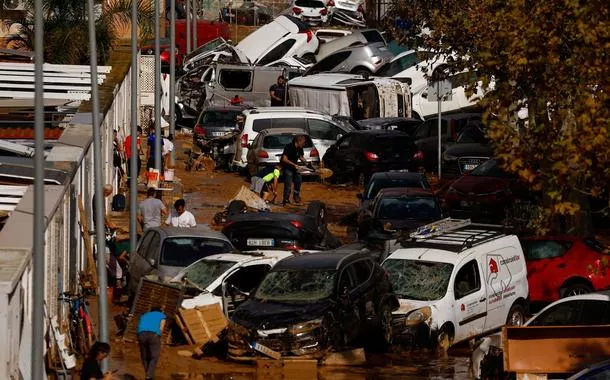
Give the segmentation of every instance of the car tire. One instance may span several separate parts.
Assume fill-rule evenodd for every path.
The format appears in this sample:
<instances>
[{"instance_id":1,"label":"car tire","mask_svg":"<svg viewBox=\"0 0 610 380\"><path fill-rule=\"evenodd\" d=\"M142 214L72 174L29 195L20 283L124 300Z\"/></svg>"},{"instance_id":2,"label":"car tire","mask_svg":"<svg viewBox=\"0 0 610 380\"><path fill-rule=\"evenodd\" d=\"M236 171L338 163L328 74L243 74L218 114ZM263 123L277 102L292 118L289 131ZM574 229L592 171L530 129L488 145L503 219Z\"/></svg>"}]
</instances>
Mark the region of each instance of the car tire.
<instances>
[{"instance_id":1,"label":"car tire","mask_svg":"<svg viewBox=\"0 0 610 380\"><path fill-rule=\"evenodd\" d=\"M379 352L386 352L389 348L392 343L392 337L393 333L392 328L392 311L388 303L384 303L379 310L379 323L376 329L375 328L376 334L371 341L375 342L373 349Z\"/></svg>"},{"instance_id":2,"label":"car tire","mask_svg":"<svg viewBox=\"0 0 610 380\"><path fill-rule=\"evenodd\" d=\"M320 240L324 238L326 234L327 230L327 211L326 207L324 203L319 201L313 201L308 204L306 215L315 218L315 221L317 229L316 232Z\"/></svg>"},{"instance_id":3,"label":"car tire","mask_svg":"<svg viewBox=\"0 0 610 380\"><path fill-rule=\"evenodd\" d=\"M447 323L440 328L437 335L436 344L437 349L444 351L447 351L453 343L454 337L453 329Z\"/></svg>"},{"instance_id":4,"label":"car tire","mask_svg":"<svg viewBox=\"0 0 610 380\"><path fill-rule=\"evenodd\" d=\"M525 322L525 309L521 304L515 303L511 307L507 316L506 325L509 326L522 326Z\"/></svg>"},{"instance_id":5,"label":"car tire","mask_svg":"<svg viewBox=\"0 0 610 380\"><path fill-rule=\"evenodd\" d=\"M247 207L244 201L240 200L232 200L227 207L227 216L230 218L234 216L238 215L242 213L246 210Z\"/></svg>"},{"instance_id":6,"label":"car tire","mask_svg":"<svg viewBox=\"0 0 610 380\"><path fill-rule=\"evenodd\" d=\"M560 297L563 298L571 296L591 293L593 290L590 285L583 283L576 283L572 284L563 286L560 291Z\"/></svg>"}]
</instances>

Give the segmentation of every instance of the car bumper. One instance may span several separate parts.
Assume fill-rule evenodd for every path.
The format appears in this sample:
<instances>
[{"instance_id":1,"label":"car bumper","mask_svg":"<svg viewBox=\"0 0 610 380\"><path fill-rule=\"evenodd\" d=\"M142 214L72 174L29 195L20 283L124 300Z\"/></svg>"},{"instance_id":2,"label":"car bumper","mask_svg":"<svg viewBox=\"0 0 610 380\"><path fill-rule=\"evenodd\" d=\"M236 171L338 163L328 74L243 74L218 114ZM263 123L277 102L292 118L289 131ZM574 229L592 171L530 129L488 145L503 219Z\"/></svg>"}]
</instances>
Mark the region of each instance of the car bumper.
<instances>
[{"instance_id":1,"label":"car bumper","mask_svg":"<svg viewBox=\"0 0 610 380\"><path fill-rule=\"evenodd\" d=\"M253 361L260 357L267 356L253 348L254 344L257 343L279 354L282 358L319 359L325 355L329 346L325 343L320 329L315 329L311 331L298 334L293 334L286 332L273 334L269 334L263 337L254 329L249 329L234 323L230 323L228 331L228 358L235 361Z\"/></svg>"},{"instance_id":2,"label":"car bumper","mask_svg":"<svg viewBox=\"0 0 610 380\"><path fill-rule=\"evenodd\" d=\"M433 343L435 335L427 322L423 322L413 325L406 325L406 315L394 315L392 320L393 342L402 345L416 347L428 347Z\"/></svg>"}]
</instances>

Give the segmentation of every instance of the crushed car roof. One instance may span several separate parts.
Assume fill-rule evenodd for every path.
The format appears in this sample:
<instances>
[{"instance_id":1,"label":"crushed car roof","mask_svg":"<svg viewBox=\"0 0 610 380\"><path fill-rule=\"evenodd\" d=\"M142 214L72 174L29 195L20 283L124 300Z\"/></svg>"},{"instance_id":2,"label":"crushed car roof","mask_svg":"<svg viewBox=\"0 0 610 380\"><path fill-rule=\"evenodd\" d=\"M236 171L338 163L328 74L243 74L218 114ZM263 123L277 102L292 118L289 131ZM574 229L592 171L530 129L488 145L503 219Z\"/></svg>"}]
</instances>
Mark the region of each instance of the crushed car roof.
<instances>
[{"instance_id":1,"label":"crushed car roof","mask_svg":"<svg viewBox=\"0 0 610 380\"><path fill-rule=\"evenodd\" d=\"M292 256L282 260L274 268L274 270L308 269L327 270L337 270L345 263L361 258L368 258L370 257L367 252L360 250L347 250L339 248L335 250L324 251L317 253L310 253Z\"/></svg>"}]
</instances>

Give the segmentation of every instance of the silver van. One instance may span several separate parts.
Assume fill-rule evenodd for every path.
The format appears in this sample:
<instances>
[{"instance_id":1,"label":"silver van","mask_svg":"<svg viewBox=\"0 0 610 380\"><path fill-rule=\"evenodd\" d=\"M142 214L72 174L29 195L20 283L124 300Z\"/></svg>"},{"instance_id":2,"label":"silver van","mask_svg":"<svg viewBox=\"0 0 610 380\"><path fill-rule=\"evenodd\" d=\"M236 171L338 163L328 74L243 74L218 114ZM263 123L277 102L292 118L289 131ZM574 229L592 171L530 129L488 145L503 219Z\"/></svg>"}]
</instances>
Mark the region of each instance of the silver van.
<instances>
[{"instance_id":1,"label":"silver van","mask_svg":"<svg viewBox=\"0 0 610 380\"><path fill-rule=\"evenodd\" d=\"M183 268L204 257L216 254L232 252L234 249L228 238L221 233L213 230L206 226L198 226L193 228L159 227L146 230L138 243L135 255L130 258L130 278L128 286L128 293L131 300L136 295L140 279L151 276L164 281L172 278L180 272Z\"/></svg>"},{"instance_id":2,"label":"silver van","mask_svg":"<svg viewBox=\"0 0 610 380\"><path fill-rule=\"evenodd\" d=\"M304 75L309 75L326 72L340 72L367 75L375 74L379 69L394 58L394 54L389 51L385 45L377 44L362 44L344 48L330 54L308 69Z\"/></svg>"}]
</instances>

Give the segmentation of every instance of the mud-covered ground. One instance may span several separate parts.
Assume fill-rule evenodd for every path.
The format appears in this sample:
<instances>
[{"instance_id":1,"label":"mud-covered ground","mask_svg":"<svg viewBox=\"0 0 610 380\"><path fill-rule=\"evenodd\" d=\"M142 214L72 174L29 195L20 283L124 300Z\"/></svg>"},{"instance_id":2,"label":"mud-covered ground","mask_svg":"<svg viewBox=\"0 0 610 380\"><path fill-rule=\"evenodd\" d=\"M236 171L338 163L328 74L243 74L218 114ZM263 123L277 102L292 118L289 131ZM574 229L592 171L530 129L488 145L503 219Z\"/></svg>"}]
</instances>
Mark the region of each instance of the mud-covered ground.
<instances>
[{"instance_id":1,"label":"mud-covered ground","mask_svg":"<svg viewBox=\"0 0 610 380\"><path fill-rule=\"evenodd\" d=\"M273 373L258 371L255 365L239 364L225 361L215 358L194 359L188 356L188 351L193 347L164 345L162 349L162 356L158 367L156 379L261 380L271 378L279 379L360 380L419 379L433 378L440 379L469 379L468 358L468 349L453 350L447 354L427 352L393 352L388 354L367 356L367 365L355 367L320 367L315 371L296 371L292 373L279 372ZM220 211L237 192L241 186L249 186L248 180L234 173L199 171L185 172L184 167L184 150L190 148L190 142L187 136L177 141L176 175L182 182L187 207L195 216L199 224L206 223L211 225L215 214ZM315 181L303 183L302 196L304 205L313 200L320 200L326 203L328 209L329 229L345 242L349 242L355 236L352 230L341 223L354 212L358 204L356 188L326 185ZM110 368L117 370L115 377L129 379L143 379L144 375L139 359L138 344L118 342L113 343ZM112 305L111 314L116 315L125 309ZM283 211L281 206L273 206L273 211ZM111 334L116 331L116 326L111 323Z\"/></svg>"}]
</instances>

